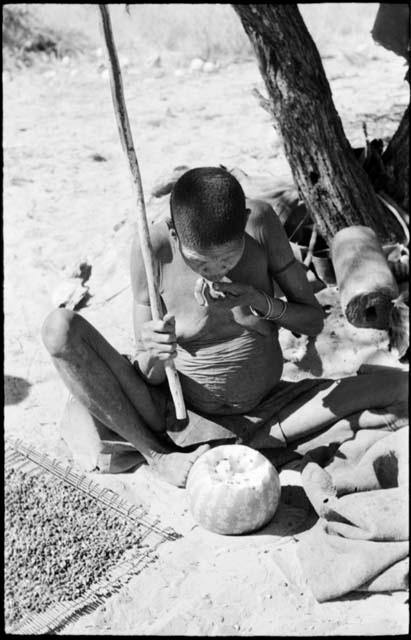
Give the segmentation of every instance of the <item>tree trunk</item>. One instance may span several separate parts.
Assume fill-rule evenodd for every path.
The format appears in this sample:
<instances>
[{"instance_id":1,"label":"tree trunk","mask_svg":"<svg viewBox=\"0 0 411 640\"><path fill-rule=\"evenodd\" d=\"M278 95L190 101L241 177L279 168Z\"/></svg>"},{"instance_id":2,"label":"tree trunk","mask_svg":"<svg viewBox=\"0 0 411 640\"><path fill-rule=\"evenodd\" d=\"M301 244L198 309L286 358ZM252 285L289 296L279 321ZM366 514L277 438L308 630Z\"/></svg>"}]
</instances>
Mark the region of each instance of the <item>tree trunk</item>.
<instances>
[{"instance_id":1,"label":"tree trunk","mask_svg":"<svg viewBox=\"0 0 411 640\"><path fill-rule=\"evenodd\" d=\"M409 4L405 3L380 3L374 24L371 33L374 40L379 44L400 56L403 56L408 62L409 56L410 28L410 11Z\"/></svg>"},{"instance_id":2,"label":"tree trunk","mask_svg":"<svg viewBox=\"0 0 411 640\"><path fill-rule=\"evenodd\" d=\"M283 141L285 153L301 196L318 227L319 231L329 244L336 233L344 227L360 224L371 227L382 242L392 241L403 236L397 222L385 214L364 170L356 159L344 132L341 121L333 103L330 89L319 54L296 5L274 4L232 4L256 52L260 70L269 95L269 107Z\"/></svg>"},{"instance_id":3,"label":"tree trunk","mask_svg":"<svg viewBox=\"0 0 411 640\"><path fill-rule=\"evenodd\" d=\"M406 211L409 212L409 107L407 107L399 126L382 157L388 177L386 188L387 193Z\"/></svg>"}]
</instances>

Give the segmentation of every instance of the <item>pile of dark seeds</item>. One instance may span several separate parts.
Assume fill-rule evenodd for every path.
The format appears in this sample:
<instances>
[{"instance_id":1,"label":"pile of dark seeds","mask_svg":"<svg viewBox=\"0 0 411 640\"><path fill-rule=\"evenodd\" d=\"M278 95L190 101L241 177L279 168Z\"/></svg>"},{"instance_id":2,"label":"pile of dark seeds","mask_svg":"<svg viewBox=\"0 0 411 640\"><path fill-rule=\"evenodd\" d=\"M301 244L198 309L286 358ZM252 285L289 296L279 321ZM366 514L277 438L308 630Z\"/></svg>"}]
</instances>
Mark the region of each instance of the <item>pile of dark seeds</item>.
<instances>
[{"instance_id":1,"label":"pile of dark seeds","mask_svg":"<svg viewBox=\"0 0 411 640\"><path fill-rule=\"evenodd\" d=\"M46 473L34 475L10 469L5 472L5 620L9 628L34 614L40 613L58 602L75 601L117 564L126 551L132 548L141 549L149 545L142 544L143 527L132 523L86 494Z\"/></svg>"}]
</instances>

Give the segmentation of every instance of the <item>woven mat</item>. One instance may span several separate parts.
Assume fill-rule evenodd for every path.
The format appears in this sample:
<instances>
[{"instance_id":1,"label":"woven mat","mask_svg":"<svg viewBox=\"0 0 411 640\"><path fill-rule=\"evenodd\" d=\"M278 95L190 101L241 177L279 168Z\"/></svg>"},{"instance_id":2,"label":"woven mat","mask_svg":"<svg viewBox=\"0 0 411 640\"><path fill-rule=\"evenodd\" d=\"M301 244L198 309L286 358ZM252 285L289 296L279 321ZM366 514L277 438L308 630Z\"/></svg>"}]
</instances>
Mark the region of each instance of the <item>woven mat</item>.
<instances>
[{"instance_id":1,"label":"woven mat","mask_svg":"<svg viewBox=\"0 0 411 640\"><path fill-rule=\"evenodd\" d=\"M33 482L40 476L54 483L57 494L62 484L74 488L74 495L86 495L98 504L100 511L115 516L117 522L130 525L139 537L139 545L123 554L115 565L108 568L106 573L95 583L91 584L83 594L77 598L54 602L42 612L29 611L6 631L15 634L34 634L53 633L61 630L68 623L99 606L112 594L120 589L134 575L139 573L156 559L155 549L164 541L173 541L183 537L171 528L162 528L159 521L150 519L143 508L127 502L114 491L100 486L78 470L44 454L18 440L7 439L5 450L5 469L27 477ZM9 550L9 558L13 558L13 549L7 549L7 530L5 530L6 556ZM19 517L24 518L24 509L20 508ZM39 566L35 570L41 573L43 567ZM47 589L47 585L42 583L41 587ZM140 549L141 540L145 542ZM24 544L24 539L17 542Z\"/></svg>"}]
</instances>

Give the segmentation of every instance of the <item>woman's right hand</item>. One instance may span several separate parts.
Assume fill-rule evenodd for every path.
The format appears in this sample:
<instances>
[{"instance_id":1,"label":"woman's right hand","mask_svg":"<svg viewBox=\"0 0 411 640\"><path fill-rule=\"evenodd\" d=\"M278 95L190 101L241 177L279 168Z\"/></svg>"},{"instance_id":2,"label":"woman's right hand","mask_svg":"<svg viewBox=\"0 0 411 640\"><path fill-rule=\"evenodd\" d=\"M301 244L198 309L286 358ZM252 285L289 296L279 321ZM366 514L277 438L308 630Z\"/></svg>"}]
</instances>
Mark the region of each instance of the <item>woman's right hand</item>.
<instances>
[{"instance_id":1,"label":"woman's right hand","mask_svg":"<svg viewBox=\"0 0 411 640\"><path fill-rule=\"evenodd\" d=\"M141 335L141 339L145 350L153 361L163 362L176 357L177 353L177 346L175 330L175 317L170 314L166 314L162 320L151 320L143 324Z\"/></svg>"}]
</instances>

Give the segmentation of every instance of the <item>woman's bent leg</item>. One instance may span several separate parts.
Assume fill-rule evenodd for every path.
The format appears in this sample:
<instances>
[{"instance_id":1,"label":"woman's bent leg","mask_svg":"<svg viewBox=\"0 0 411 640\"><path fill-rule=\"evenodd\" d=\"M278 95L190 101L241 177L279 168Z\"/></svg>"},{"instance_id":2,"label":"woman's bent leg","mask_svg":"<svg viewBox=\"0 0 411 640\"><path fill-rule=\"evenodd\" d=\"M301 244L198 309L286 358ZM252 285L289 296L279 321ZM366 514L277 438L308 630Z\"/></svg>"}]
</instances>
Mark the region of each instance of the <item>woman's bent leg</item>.
<instances>
[{"instance_id":1,"label":"woman's bent leg","mask_svg":"<svg viewBox=\"0 0 411 640\"><path fill-rule=\"evenodd\" d=\"M179 486L184 484L189 470L196 458L209 447L202 447L193 452L184 453L164 434L166 426L164 417L154 403L147 386L134 367L109 344L98 331L79 314L65 309L57 309L46 318L42 331L43 340L62 379L69 391L84 408L103 425L124 439L143 455L147 462L170 482Z\"/></svg>"},{"instance_id":2,"label":"woman's bent leg","mask_svg":"<svg viewBox=\"0 0 411 640\"><path fill-rule=\"evenodd\" d=\"M79 464L83 470L88 472L93 471L104 473L125 473L145 462L145 458L136 449L131 443L127 442L124 438L108 428L91 414L87 410L80 402L71 395L69 395L62 417L60 427L62 437L68 447L75 462Z\"/></svg>"},{"instance_id":3,"label":"woman's bent leg","mask_svg":"<svg viewBox=\"0 0 411 640\"><path fill-rule=\"evenodd\" d=\"M354 431L361 428L386 427L394 429L408 424L408 374L401 370L392 368L392 370L349 377L334 381L330 380L319 386L319 390L313 390L295 402L292 402L281 411L279 421L288 443L320 431L340 421L347 422Z\"/></svg>"},{"instance_id":4,"label":"woman's bent leg","mask_svg":"<svg viewBox=\"0 0 411 640\"><path fill-rule=\"evenodd\" d=\"M168 451L169 449L156 434L164 430L164 420L155 407L146 384L131 364L109 344L98 331L80 315L65 309L59 309L50 313L43 326L43 340L62 379L72 395L94 416L103 424L129 442L144 455L150 455L150 451Z\"/></svg>"}]
</instances>

